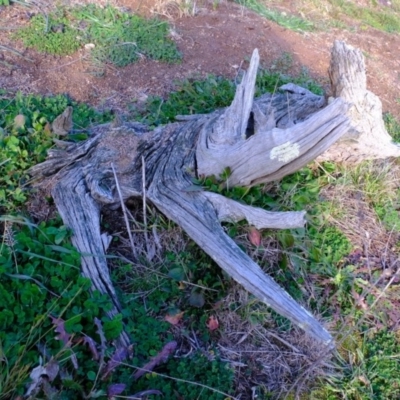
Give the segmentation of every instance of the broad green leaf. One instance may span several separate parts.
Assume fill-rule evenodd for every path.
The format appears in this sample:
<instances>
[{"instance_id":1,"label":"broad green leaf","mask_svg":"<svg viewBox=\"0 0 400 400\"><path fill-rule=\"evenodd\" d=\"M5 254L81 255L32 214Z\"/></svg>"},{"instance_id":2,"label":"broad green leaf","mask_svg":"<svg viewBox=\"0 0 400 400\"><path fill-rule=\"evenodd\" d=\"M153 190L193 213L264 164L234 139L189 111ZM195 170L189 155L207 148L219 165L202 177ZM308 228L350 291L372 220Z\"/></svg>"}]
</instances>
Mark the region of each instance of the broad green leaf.
<instances>
[{"instance_id":1,"label":"broad green leaf","mask_svg":"<svg viewBox=\"0 0 400 400\"><path fill-rule=\"evenodd\" d=\"M168 272L168 276L173 279L177 281L181 281L185 279L185 273L182 267L177 267L172 269Z\"/></svg>"},{"instance_id":2,"label":"broad green leaf","mask_svg":"<svg viewBox=\"0 0 400 400\"><path fill-rule=\"evenodd\" d=\"M202 291L196 288L194 289L193 289L191 294L189 298L189 304L192 306L200 308L204 306L205 302L205 300L204 295Z\"/></svg>"}]
</instances>

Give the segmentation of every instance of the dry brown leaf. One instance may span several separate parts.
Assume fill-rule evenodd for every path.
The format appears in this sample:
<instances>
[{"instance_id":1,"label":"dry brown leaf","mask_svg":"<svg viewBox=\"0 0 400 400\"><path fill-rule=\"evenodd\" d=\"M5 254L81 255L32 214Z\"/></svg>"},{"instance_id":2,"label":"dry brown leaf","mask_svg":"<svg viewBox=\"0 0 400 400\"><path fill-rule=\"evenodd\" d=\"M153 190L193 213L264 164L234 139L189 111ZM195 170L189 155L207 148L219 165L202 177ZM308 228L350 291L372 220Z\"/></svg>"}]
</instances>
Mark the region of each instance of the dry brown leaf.
<instances>
[{"instance_id":1,"label":"dry brown leaf","mask_svg":"<svg viewBox=\"0 0 400 400\"><path fill-rule=\"evenodd\" d=\"M101 379L106 380L113 371L119 366L130 356L132 348L131 350L130 346L129 348L123 347L121 347L116 349L116 350L106 365Z\"/></svg>"},{"instance_id":2,"label":"dry brown leaf","mask_svg":"<svg viewBox=\"0 0 400 400\"><path fill-rule=\"evenodd\" d=\"M148 372L152 371L154 368L162 363L165 363L173 352L176 350L177 346L177 342L176 341L172 341L168 343L167 343L159 353L154 357L143 367L136 372L132 377L136 380Z\"/></svg>"},{"instance_id":3,"label":"dry brown leaf","mask_svg":"<svg viewBox=\"0 0 400 400\"><path fill-rule=\"evenodd\" d=\"M125 384L120 384L116 383L118 384L113 384L108 387L107 390L107 395L109 398L115 396L119 395L125 390L126 386Z\"/></svg>"},{"instance_id":4,"label":"dry brown leaf","mask_svg":"<svg viewBox=\"0 0 400 400\"><path fill-rule=\"evenodd\" d=\"M174 314L168 314L164 317L165 321L166 321L175 326L176 325L178 325L182 318L184 313L184 311L182 311L182 312Z\"/></svg>"},{"instance_id":5,"label":"dry brown leaf","mask_svg":"<svg viewBox=\"0 0 400 400\"><path fill-rule=\"evenodd\" d=\"M72 338L70 334L66 332L65 327L65 322L64 320L60 318L56 318L51 315L49 315L50 319L51 319L53 324L55 327L55 332L59 334L54 339L59 340L63 342L63 343L66 347L70 347L71 342L71 338Z\"/></svg>"},{"instance_id":6,"label":"dry brown leaf","mask_svg":"<svg viewBox=\"0 0 400 400\"><path fill-rule=\"evenodd\" d=\"M47 121L44 127L44 129L43 129L46 134L46 135L50 136L51 134L51 124L48 122Z\"/></svg>"},{"instance_id":7,"label":"dry brown leaf","mask_svg":"<svg viewBox=\"0 0 400 400\"><path fill-rule=\"evenodd\" d=\"M358 378L363 384L367 386L370 385L370 381L365 376L361 375L359 376L358 377Z\"/></svg>"},{"instance_id":8,"label":"dry brown leaf","mask_svg":"<svg viewBox=\"0 0 400 400\"><path fill-rule=\"evenodd\" d=\"M179 284L178 289L181 290L182 290L186 289L186 284L184 282L180 281Z\"/></svg>"},{"instance_id":9,"label":"dry brown leaf","mask_svg":"<svg viewBox=\"0 0 400 400\"><path fill-rule=\"evenodd\" d=\"M92 359L94 360L98 360L100 359L100 355L97 349L97 343L90 337L86 335L84 335L83 339L83 343L87 345L88 346L90 351L92 354Z\"/></svg>"},{"instance_id":10,"label":"dry brown leaf","mask_svg":"<svg viewBox=\"0 0 400 400\"><path fill-rule=\"evenodd\" d=\"M210 331L214 331L214 330L218 329L219 325L218 319L214 316L210 316L206 324L208 328Z\"/></svg>"},{"instance_id":11,"label":"dry brown leaf","mask_svg":"<svg viewBox=\"0 0 400 400\"><path fill-rule=\"evenodd\" d=\"M261 241L262 237L260 232L254 227L250 227L249 233L248 234L248 238L251 244L257 247L260 247L261 245Z\"/></svg>"},{"instance_id":12,"label":"dry brown leaf","mask_svg":"<svg viewBox=\"0 0 400 400\"><path fill-rule=\"evenodd\" d=\"M66 136L72 129L73 125L72 118L73 108L69 105L53 122L51 125L54 134L61 136Z\"/></svg>"},{"instance_id":13,"label":"dry brown leaf","mask_svg":"<svg viewBox=\"0 0 400 400\"><path fill-rule=\"evenodd\" d=\"M354 298L356 301L357 306L358 306L364 310L368 310L368 306L365 300L365 297L360 295L354 290L352 290L352 294Z\"/></svg>"}]
</instances>

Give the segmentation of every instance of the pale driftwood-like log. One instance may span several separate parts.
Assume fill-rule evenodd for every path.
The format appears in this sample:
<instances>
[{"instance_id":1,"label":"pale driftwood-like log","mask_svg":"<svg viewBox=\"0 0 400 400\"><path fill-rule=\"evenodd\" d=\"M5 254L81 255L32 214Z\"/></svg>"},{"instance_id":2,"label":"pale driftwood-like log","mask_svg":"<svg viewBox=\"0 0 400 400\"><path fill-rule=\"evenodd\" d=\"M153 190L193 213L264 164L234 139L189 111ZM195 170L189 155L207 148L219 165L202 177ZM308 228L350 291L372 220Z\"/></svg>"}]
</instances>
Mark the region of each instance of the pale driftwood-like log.
<instances>
[{"instance_id":1,"label":"pale driftwood-like log","mask_svg":"<svg viewBox=\"0 0 400 400\"><path fill-rule=\"evenodd\" d=\"M271 212L258 208L242 204L215 193L205 192L205 196L210 200L217 214L219 221L228 222L237 222L245 219L249 224L254 226L258 229L268 228L275 229L288 229L300 227L305 224L305 211L295 212Z\"/></svg>"},{"instance_id":2,"label":"pale driftwood-like log","mask_svg":"<svg viewBox=\"0 0 400 400\"><path fill-rule=\"evenodd\" d=\"M323 148L328 148L345 133L347 132L349 127L346 112L349 106L339 98L326 107L303 122L294 124L292 120L288 120L289 127L285 129L279 128L274 128L268 131L257 131L246 140L240 139L232 143L215 145L208 137L210 129L208 124L202 130L197 151L198 174L203 175L220 175L228 165L232 173L229 179L229 184L233 186L250 186L279 179L299 169L317 157L321 153ZM258 115L254 112L255 125L259 125ZM261 107L256 103L257 109L261 113Z\"/></svg>"},{"instance_id":3,"label":"pale driftwood-like log","mask_svg":"<svg viewBox=\"0 0 400 400\"><path fill-rule=\"evenodd\" d=\"M56 204L63 204L58 209L65 224L74 231L73 242L76 247L82 254L81 261L81 266L83 275L91 279L93 289L109 296L114 304L113 308L108 314L112 319L121 309L108 270L101 237L100 228L100 209L99 204L95 202L89 192L83 176L82 171L74 169L66 175L64 179L57 184L52 192L53 197ZM130 341L126 334L122 333L118 340L118 346L129 347Z\"/></svg>"},{"instance_id":4,"label":"pale driftwood-like log","mask_svg":"<svg viewBox=\"0 0 400 400\"><path fill-rule=\"evenodd\" d=\"M400 156L400 146L393 142L385 127L382 115L382 104L379 98L367 89L366 69L363 55L361 51L340 41L335 41L332 51L329 73L331 81L333 97L339 97L352 104L348 112L348 116L351 123L351 130L318 159L349 163L358 163L367 159L382 159Z\"/></svg>"},{"instance_id":5,"label":"pale driftwood-like log","mask_svg":"<svg viewBox=\"0 0 400 400\"><path fill-rule=\"evenodd\" d=\"M333 346L332 337L312 315L299 305L226 235L219 222L245 220L259 228L292 228L304 226L304 212L272 213L238 203L202 189L193 190L193 179L205 175L219 176L228 166L231 172L227 185L252 185L273 180L295 171L325 151L349 129L350 123L347 116L348 104L339 98L327 106L323 98L295 85L285 85L279 93L265 95L253 102L258 56L255 50L248 72L239 86L232 105L224 110L218 110L211 114L185 117L184 122L171 124L149 131L142 125L136 123L108 124L91 129L91 137L85 143L64 145L51 151L47 161L32 168L30 173L37 182L51 178L55 202L66 225L73 229L73 243L83 255L82 272L93 281L93 287L110 296L114 304L111 316L119 311L120 307L108 271L101 240L99 218L101 207L117 207L120 203L112 167L114 165L123 200L133 197L142 197L144 190L147 199L169 218L181 226L194 241L231 276L262 301L328 346ZM128 342L126 335L121 335L120 344L126 346Z\"/></svg>"}]
</instances>

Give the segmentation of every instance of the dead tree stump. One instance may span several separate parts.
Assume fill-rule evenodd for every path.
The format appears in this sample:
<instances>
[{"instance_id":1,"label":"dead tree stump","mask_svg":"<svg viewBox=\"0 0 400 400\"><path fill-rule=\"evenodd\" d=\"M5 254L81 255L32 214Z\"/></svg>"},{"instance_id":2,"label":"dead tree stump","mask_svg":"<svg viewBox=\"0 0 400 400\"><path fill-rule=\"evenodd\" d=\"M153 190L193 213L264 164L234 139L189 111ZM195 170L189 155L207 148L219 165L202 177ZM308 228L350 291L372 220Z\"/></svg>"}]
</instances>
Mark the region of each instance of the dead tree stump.
<instances>
[{"instance_id":1,"label":"dead tree stump","mask_svg":"<svg viewBox=\"0 0 400 400\"><path fill-rule=\"evenodd\" d=\"M394 143L387 131L382 116L382 104L379 98L373 93L367 90L366 70L364 58L361 50L352 47L340 41L335 41L332 51L329 72L332 88L333 97L339 97L352 105L348 112L351 128L341 139L318 159L354 164L367 159L383 159L400 156L400 146Z\"/></svg>"},{"instance_id":2,"label":"dead tree stump","mask_svg":"<svg viewBox=\"0 0 400 400\"><path fill-rule=\"evenodd\" d=\"M300 227L305 223L304 212L284 212L274 213L241 204L215 193L189 190L193 185L193 178L211 175L219 176L228 166L231 171L229 185L251 186L278 179L297 170L327 151L339 139L359 127L365 128L355 112L365 113L365 97L374 99L373 94L365 94L363 80L365 75L358 51L336 41L331 68L331 77L338 97L325 106L325 99L293 84L284 85L279 93L267 94L254 101L255 83L259 59L257 49L253 54L249 69L236 91L235 97L230 107L209 114L181 117L182 122L173 123L150 131L139 123L107 124L92 128L88 141L76 144L57 141L58 149L50 150L47 161L32 168L29 173L38 182L50 179L53 183L52 194L64 223L73 230L72 244L82 253L82 273L93 281L93 288L109 295L114 305L111 316L121 309L110 277L100 235L100 212L103 207L114 207L120 204L117 182L123 199L145 196L166 216L182 227L193 240L225 271L259 299L327 346L333 346L333 338L314 317L296 302L225 234L220 221L238 221L244 219L259 229L266 228L282 229ZM130 340L125 333L120 336L120 345L127 346ZM342 149L336 154L345 154Z\"/></svg>"}]
</instances>

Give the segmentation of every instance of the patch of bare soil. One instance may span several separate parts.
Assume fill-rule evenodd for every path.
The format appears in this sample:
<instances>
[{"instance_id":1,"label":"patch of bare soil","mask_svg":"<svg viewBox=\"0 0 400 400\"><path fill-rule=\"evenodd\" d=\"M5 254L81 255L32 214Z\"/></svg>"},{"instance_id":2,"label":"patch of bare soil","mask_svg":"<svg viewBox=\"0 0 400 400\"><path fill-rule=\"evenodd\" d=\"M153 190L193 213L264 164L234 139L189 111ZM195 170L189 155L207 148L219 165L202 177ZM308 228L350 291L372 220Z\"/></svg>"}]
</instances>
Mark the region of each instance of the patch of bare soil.
<instances>
[{"instance_id":1,"label":"patch of bare soil","mask_svg":"<svg viewBox=\"0 0 400 400\"><path fill-rule=\"evenodd\" d=\"M368 84L370 89L382 99L384 111L389 111L395 115L400 115L399 93L400 89L400 36L372 30L357 32L334 30L328 32L298 33L283 28L232 2L222 1L216 7L206 2L197 5L196 15L180 17L177 6L170 9L171 34L183 56L182 62L178 64L167 64L146 59L123 68L108 66L104 76L98 77L89 74L84 49L71 56L58 57L41 54L23 48L21 44L11 40L9 31L3 29L0 44L11 47L23 53L24 58L2 47L0 55L0 87L30 93L51 94L66 93L76 100L86 102L97 107L124 109L129 102L143 100L149 95L155 94L163 96L173 90L175 81L190 77L202 77L209 73L234 78L243 63L255 48L259 49L262 62L267 68L285 52L293 55L292 73L298 72L301 66L306 67L312 76L325 84L329 83L327 70L329 62L331 45L335 39L345 40L364 52L368 68ZM41 12L32 8L2 6L0 10L1 27L10 29L27 23L32 12ZM153 16L158 0L113 0L114 4L122 9Z\"/></svg>"}]
</instances>

